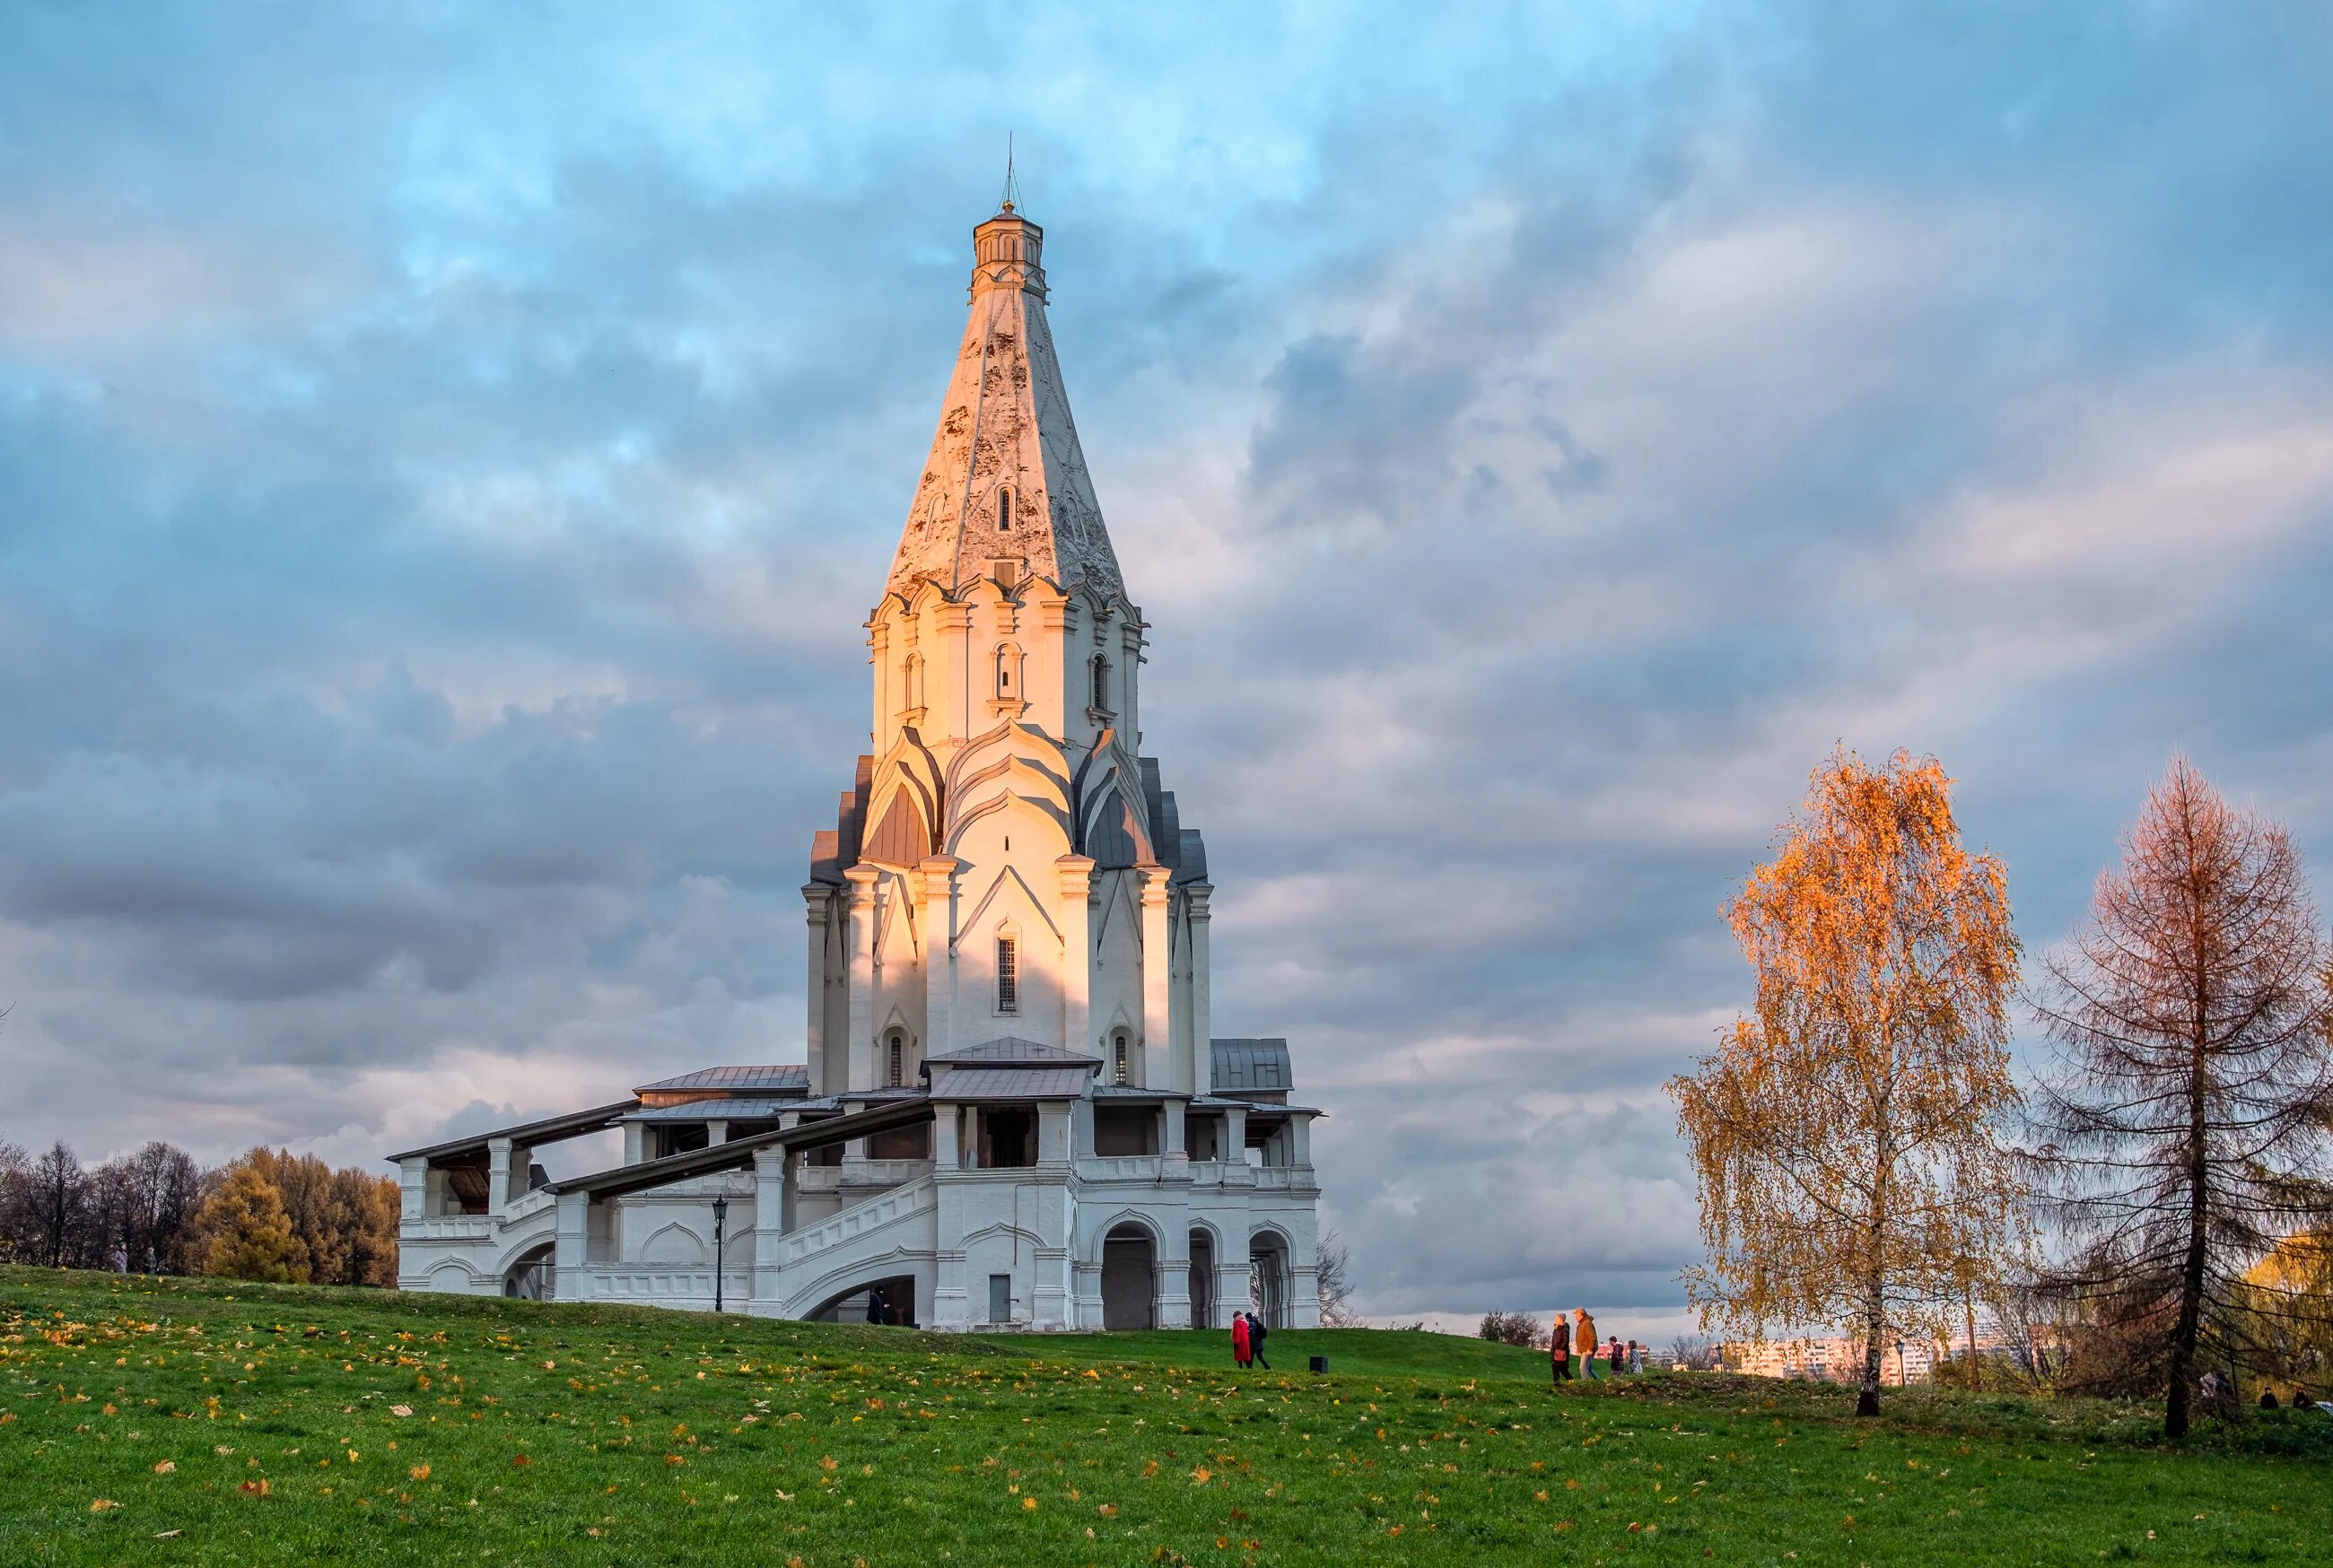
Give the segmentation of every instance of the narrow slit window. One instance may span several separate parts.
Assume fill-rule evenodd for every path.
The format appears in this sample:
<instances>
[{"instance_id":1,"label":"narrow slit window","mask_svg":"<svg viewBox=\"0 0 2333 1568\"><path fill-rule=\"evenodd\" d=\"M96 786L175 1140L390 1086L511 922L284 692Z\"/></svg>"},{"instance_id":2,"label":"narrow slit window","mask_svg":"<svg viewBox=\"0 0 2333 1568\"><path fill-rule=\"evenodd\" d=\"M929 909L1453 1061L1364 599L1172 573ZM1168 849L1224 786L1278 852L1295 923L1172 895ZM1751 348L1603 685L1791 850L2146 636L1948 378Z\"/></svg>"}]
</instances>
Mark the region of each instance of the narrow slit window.
<instances>
[{"instance_id":1,"label":"narrow slit window","mask_svg":"<svg viewBox=\"0 0 2333 1568\"><path fill-rule=\"evenodd\" d=\"M1106 659L1097 656L1092 664L1092 705L1097 709L1105 710L1109 708L1109 667Z\"/></svg>"},{"instance_id":2,"label":"narrow slit window","mask_svg":"<svg viewBox=\"0 0 2333 1568\"><path fill-rule=\"evenodd\" d=\"M1121 1034L1116 1037L1114 1044L1114 1083L1122 1085L1128 1084L1128 1044L1125 1036Z\"/></svg>"},{"instance_id":3,"label":"narrow slit window","mask_svg":"<svg viewBox=\"0 0 2333 1568\"><path fill-rule=\"evenodd\" d=\"M895 1033L889 1039L888 1047L888 1085L893 1087L900 1087L903 1082L904 1049L902 1038Z\"/></svg>"},{"instance_id":4,"label":"narrow slit window","mask_svg":"<svg viewBox=\"0 0 2333 1568\"><path fill-rule=\"evenodd\" d=\"M996 942L997 1009L1002 1014L1013 1014L1018 1011L1017 940L1010 937L999 937Z\"/></svg>"},{"instance_id":5,"label":"narrow slit window","mask_svg":"<svg viewBox=\"0 0 2333 1568\"><path fill-rule=\"evenodd\" d=\"M1012 499L1009 488L1000 489L998 501L997 525L999 532L1009 531L1012 519Z\"/></svg>"}]
</instances>

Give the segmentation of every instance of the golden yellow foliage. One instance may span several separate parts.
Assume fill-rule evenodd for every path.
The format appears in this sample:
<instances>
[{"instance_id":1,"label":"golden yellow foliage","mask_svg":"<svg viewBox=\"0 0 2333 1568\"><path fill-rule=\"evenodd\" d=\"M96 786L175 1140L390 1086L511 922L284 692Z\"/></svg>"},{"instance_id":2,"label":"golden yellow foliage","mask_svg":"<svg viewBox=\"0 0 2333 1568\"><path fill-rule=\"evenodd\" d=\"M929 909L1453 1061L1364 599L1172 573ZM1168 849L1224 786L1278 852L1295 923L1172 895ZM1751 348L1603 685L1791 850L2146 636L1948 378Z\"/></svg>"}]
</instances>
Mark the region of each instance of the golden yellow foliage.
<instances>
[{"instance_id":1,"label":"golden yellow foliage","mask_svg":"<svg viewBox=\"0 0 2333 1568\"><path fill-rule=\"evenodd\" d=\"M1704 1327L1855 1325L1866 1338L1862 1410L1876 1410L1882 1338L1938 1318L1940 1306L1992 1279L2027 1239L2020 1184L1999 1145L1999 1127L2019 1102L2006 1048L2018 955L2002 861L1963 847L1941 765L1900 752L1877 768L1842 750L1815 771L1800 812L1781 829L1773 860L1755 867L1723 912L1754 972L1755 1007L1695 1068L1667 1085L1695 1163L1707 1262L1685 1277Z\"/></svg>"}]
</instances>

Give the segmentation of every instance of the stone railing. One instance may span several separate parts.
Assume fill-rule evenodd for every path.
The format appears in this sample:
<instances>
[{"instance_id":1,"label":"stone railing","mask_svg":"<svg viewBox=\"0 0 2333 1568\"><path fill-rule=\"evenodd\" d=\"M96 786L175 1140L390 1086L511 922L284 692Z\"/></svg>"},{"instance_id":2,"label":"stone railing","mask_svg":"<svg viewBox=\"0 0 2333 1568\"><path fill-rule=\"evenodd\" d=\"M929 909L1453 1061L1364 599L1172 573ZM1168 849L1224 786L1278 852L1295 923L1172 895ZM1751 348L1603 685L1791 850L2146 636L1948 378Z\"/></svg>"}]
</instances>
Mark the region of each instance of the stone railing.
<instances>
[{"instance_id":1,"label":"stone railing","mask_svg":"<svg viewBox=\"0 0 2333 1568\"><path fill-rule=\"evenodd\" d=\"M782 1238L782 1264L789 1266L839 1245L866 1231L894 1223L935 1205L936 1197L935 1183L928 1177L871 1198Z\"/></svg>"},{"instance_id":2,"label":"stone railing","mask_svg":"<svg viewBox=\"0 0 2333 1568\"><path fill-rule=\"evenodd\" d=\"M404 1219L399 1226L402 1239L437 1241L485 1240L490 1238L497 1220L494 1215L439 1215Z\"/></svg>"},{"instance_id":3,"label":"stone railing","mask_svg":"<svg viewBox=\"0 0 2333 1568\"><path fill-rule=\"evenodd\" d=\"M715 1300L714 1270L708 1266L660 1266L650 1264L592 1263L582 1269L582 1294L588 1299L637 1302L660 1305L709 1309ZM741 1307L751 1299L753 1276L750 1269L733 1267L722 1270L724 1305ZM575 1271L565 1270L558 1277L562 1287Z\"/></svg>"},{"instance_id":4,"label":"stone railing","mask_svg":"<svg viewBox=\"0 0 2333 1568\"><path fill-rule=\"evenodd\" d=\"M1170 1172L1179 1179L1186 1171L1195 1169L1179 1157L1154 1153L1125 1155L1078 1155L1075 1163L1075 1173L1081 1181L1126 1181L1156 1182L1166 1179Z\"/></svg>"},{"instance_id":5,"label":"stone railing","mask_svg":"<svg viewBox=\"0 0 2333 1568\"><path fill-rule=\"evenodd\" d=\"M555 1208L556 1195L546 1190L537 1189L523 1194L505 1206L500 1217L504 1224L511 1224L527 1219L539 1212Z\"/></svg>"}]
</instances>

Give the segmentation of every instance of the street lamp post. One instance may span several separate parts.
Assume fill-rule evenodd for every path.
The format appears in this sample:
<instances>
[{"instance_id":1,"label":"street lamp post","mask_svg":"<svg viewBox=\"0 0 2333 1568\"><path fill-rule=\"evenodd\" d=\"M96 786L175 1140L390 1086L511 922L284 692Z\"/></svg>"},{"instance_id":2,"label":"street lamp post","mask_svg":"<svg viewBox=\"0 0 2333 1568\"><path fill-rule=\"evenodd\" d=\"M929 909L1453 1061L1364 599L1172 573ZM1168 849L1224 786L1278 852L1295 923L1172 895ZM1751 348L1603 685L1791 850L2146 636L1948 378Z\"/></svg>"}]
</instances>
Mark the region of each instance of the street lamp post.
<instances>
[{"instance_id":1,"label":"street lamp post","mask_svg":"<svg viewBox=\"0 0 2333 1568\"><path fill-rule=\"evenodd\" d=\"M717 1315L724 1310L723 1279L723 1243L726 1212L728 1205L725 1195L716 1195L712 1203L714 1220L714 1240L715 1307Z\"/></svg>"},{"instance_id":2,"label":"street lamp post","mask_svg":"<svg viewBox=\"0 0 2333 1568\"><path fill-rule=\"evenodd\" d=\"M1896 1344L1899 1388L1908 1385L1908 1368L1905 1359L1906 1342L1899 1338ZM716 1217L716 1236L718 1223Z\"/></svg>"}]
</instances>

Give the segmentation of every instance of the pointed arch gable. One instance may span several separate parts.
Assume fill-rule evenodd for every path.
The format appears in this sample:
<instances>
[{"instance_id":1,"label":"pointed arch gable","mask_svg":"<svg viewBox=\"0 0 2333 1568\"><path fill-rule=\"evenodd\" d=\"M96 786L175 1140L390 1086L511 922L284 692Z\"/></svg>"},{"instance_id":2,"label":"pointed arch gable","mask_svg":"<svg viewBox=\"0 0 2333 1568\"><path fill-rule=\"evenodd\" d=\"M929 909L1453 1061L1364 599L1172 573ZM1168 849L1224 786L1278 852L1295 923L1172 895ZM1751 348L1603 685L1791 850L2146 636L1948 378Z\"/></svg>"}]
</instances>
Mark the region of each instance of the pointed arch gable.
<instances>
[{"instance_id":1,"label":"pointed arch gable","mask_svg":"<svg viewBox=\"0 0 2333 1568\"><path fill-rule=\"evenodd\" d=\"M861 858L904 868L911 868L931 856L931 838L926 815L905 784L894 789L878 824L861 852Z\"/></svg>"},{"instance_id":2,"label":"pointed arch gable","mask_svg":"<svg viewBox=\"0 0 2333 1568\"><path fill-rule=\"evenodd\" d=\"M964 934L982 930L991 907L1003 900L1007 914L1023 908L1051 937L1057 947L1065 942L1061 932L1016 867L1004 865L974 907L970 915L961 923L956 941L959 946Z\"/></svg>"},{"instance_id":3,"label":"pointed arch gable","mask_svg":"<svg viewBox=\"0 0 2333 1568\"><path fill-rule=\"evenodd\" d=\"M1032 826L1048 836L1048 847L1053 857L1071 852L1068 822L1047 802L1036 800L1014 791L992 796L964 810L951 827L946 853L961 856L969 829L995 813L1010 811L1031 820Z\"/></svg>"},{"instance_id":4,"label":"pointed arch gable","mask_svg":"<svg viewBox=\"0 0 2333 1568\"><path fill-rule=\"evenodd\" d=\"M1128 803L1122 791L1114 782L1096 796L1094 804L1084 818L1081 852L1093 858L1100 869L1124 869L1155 861L1147 826Z\"/></svg>"}]
</instances>

